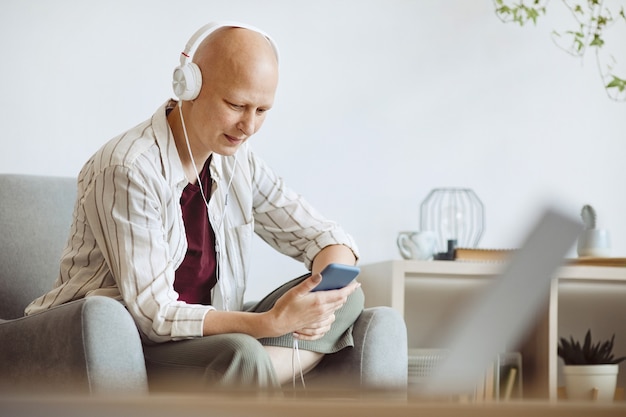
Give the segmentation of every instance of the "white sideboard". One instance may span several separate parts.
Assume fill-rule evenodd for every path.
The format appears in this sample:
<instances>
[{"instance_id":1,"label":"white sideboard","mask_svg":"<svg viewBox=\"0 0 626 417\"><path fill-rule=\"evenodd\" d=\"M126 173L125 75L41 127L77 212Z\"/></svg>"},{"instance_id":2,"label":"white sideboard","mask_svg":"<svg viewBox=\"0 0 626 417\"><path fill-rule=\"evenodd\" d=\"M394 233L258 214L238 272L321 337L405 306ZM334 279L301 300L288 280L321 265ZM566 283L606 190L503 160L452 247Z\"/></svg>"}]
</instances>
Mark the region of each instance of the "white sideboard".
<instances>
[{"instance_id":1,"label":"white sideboard","mask_svg":"<svg viewBox=\"0 0 626 417\"><path fill-rule=\"evenodd\" d=\"M386 305L392 307L402 314L407 324L409 348L443 348L447 324L472 303L472 299L504 269L505 263L445 261L416 261L392 260L362 265L359 279L366 296L366 306ZM559 335L559 296L569 285L582 283L594 286L621 285L626 292L626 267L617 267L567 265L559 268L552 281L550 293L546 295L545 310L538 313L536 324L524 337L523 345L510 348L523 354L524 397L557 399L558 371L557 343Z\"/></svg>"}]
</instances>

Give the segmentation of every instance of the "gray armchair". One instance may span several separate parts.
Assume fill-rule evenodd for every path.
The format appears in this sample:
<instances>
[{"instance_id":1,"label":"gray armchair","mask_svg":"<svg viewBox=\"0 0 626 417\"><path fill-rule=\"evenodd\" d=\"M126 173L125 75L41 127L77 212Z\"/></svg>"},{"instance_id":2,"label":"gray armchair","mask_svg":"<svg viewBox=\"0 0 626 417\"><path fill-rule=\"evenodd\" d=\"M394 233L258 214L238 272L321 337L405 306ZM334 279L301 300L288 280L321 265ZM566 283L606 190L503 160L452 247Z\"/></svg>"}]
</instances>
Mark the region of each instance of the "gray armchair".
<instances>
[{"instance_id":1,"label":"gray armchair","mask_svg":"<svg viewBox=\"0 0 626 417\"><path fill-rule=\"evenodd\" d=\"M147 379L140 339L132 318L118 301L104 297L94 297L66 304L38 315L23 317L25 307L34 299L50 289L57 275L59 259L70 225L76 185L74 179L0 174L0 392L51 392L109 394L147 392Z\"/></svg>"},{"instance_id":2,"label":"gray armchair","mask_svg":"<svg viewBox=\"0 0 626 417\"><path fill-rule=\"evenodd\" d=\"M28 303L50 289L57 274L59 258L67 236L75 197L75 180L69 178L0 174L0 394L10 392L62 392L98 394L126 393L148 393L148 383L140 338L132 318L120 303L110 298L97 296L69 303L36 315L24 317L22 312ZM367 308L356 322L354 329L356 346L325 357L315 375L319 381L347 380L353 387L398 390L407 387L407 342L406 327L400 315L388 307Z\"/></svg>"}]
</instances>

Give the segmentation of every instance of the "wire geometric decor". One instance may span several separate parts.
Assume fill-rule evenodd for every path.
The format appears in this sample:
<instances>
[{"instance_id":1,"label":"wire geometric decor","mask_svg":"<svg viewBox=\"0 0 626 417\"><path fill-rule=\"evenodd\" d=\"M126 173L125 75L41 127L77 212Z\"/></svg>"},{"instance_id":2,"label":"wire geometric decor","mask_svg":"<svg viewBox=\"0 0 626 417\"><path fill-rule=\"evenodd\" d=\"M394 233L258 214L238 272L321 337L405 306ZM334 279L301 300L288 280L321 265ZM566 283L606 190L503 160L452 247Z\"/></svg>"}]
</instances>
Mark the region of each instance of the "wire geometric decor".
<instances>
[{"instance_id":1,"label":"wire geometric decor","mask_svg":"<svg viewBox=\"0 0 626 417\"><path fill-rule=\"evenodd\" d=\"M435 231L438 236L438 249L443 252L448 251L448 240L455 240L458 247L476 248L483 234L485 223L484 205L473 190L465 188L437 188L432 190L420 205L420 231Z\"/></svg>"}]
</instances>

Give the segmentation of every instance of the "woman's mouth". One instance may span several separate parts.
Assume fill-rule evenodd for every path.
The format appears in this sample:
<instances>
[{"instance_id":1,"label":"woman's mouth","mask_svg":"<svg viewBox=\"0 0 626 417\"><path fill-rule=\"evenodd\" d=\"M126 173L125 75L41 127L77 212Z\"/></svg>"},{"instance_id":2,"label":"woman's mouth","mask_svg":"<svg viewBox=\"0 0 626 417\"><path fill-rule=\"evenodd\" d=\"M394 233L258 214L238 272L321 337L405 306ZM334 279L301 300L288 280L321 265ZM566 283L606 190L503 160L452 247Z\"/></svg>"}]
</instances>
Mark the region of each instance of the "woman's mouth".
<instances>
[{"instance_id":1,"label":"woman's mouth","mask_svg":"<svg viewBox=\"0 0 626 417\"><path fill-rule=\"evenodd\" d=\"M226 134L224 135L229 142L234 145L238 145L242 143L245 139L242 138L242 139L232 136Z\"/></svg>"}]
</instances>

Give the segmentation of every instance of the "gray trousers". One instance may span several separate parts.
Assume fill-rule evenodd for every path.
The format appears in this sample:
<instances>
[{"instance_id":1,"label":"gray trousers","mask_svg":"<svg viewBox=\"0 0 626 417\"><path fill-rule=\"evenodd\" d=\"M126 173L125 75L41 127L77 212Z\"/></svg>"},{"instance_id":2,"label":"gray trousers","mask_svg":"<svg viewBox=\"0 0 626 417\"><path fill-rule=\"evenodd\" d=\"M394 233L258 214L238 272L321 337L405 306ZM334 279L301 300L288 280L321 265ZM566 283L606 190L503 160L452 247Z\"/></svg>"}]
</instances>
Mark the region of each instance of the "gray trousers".
<instances>
[{"instance_id":1,"label":"gray trousers","mask_svg":"<svg viewBox=\"0 0 626 417\"><path fill-rule=\"evenodd\" d=\"M150 387L151 391L176 391L189 392L220 388L228 389L274 390L280 388L272 363L264 347L265 345L289 347L294 346L291 334L273 338L256 339L251 336L243 334L223 334L182 341L170 342L153 345L144 345L144 353ZM328 333L321 339L314 341L298 341L299 348L322 353L333 353L354 344L352 337L352 326L363 310L364 298L363 292L359 289L348 298L347 303L335 313L336 319ZM306 274L281 286L247 311L254 312L268 311L284 293L311 275Z\"/></svg>"}]
</instances>

